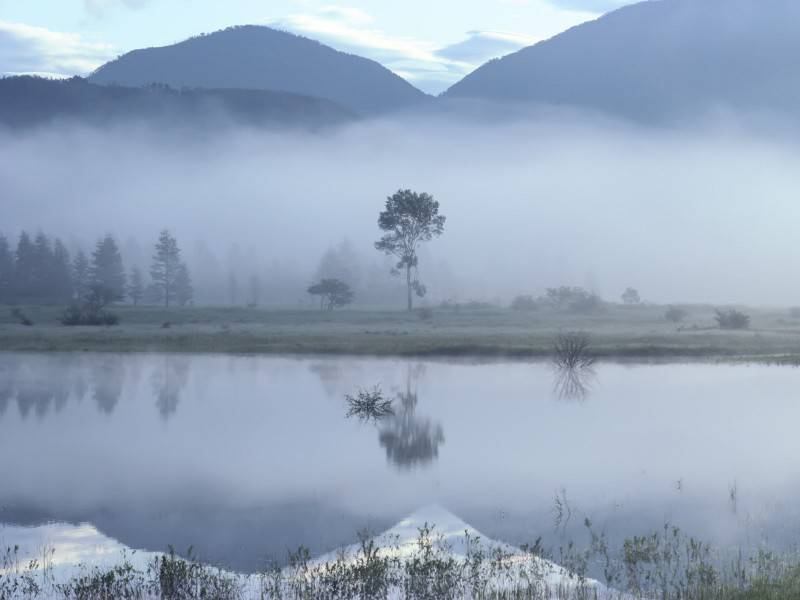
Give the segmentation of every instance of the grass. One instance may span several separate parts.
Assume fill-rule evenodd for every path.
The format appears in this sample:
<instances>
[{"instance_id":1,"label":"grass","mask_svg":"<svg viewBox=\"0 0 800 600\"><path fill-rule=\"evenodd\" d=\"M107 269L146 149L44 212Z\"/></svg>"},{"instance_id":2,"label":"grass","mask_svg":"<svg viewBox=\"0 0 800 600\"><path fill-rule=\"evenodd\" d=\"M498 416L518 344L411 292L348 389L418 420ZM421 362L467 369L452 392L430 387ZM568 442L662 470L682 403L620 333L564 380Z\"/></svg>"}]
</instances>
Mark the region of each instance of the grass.
<instances>
[{"instance_id":1,"label":"grass","mask_svg":"<svg viewBox=\"0 0 800 600\"><path fill-rule=\"evenodd\" d=\"M667 307L607 305L598 313L579 315L543 309L531 312L494 307L460 308L435 308L427 319L399 310L357 309L328 312L305 310L204 307L168 310L158 308L121 306L113 309L122 318L119 327L64 327L58 322L63 308L43 306L0 307L0 348L9 351L149 351L235 353L303 353L418 356L544 357L552 355L553 341L561 330L579 330L591 335L593 355L598 358L739 358L800 363L800 318L792 317L788 310L744 309L751 317L751 328L740 332L716 328L714 306L683 307L689 314L682 324L669 323L664 317ZM22 326L11 312L19 308L34 325Z\"/></svg>"},{"instance_id":2,"label":"grass","mask_svg":"<svg viewBox=\"0 0 800 600\"><path fill-rule=\"evenodd\" d=\"M553 600L796 600L800 595L800 567L789 560L761 551L749 560L739 556L727 564L707 546L668 525L655 533L626 540L620 549L611 551L603 534L597 534L587 520L592 545L585 551L570 543L554 552L547 552L538 543L513 553L483 544L480 539L465 534L465 555L456 558L436 530L427 524L421 527L409 553L390 540L382 545L366 532L359 534L360 543L355 551L342 552L328 562L314 561L303 546L289 553L287 568L272 565L251 576L233 573L198 562L190 550L183 559L172 550L135 567L125 556L119 564L108 568L83 567L67 581L57 580L46 563L19 564L17 548L9 548L4 556L0 553L0 596L3 600L59 598L66 600L92 600L164 598L169 599L281 600L403 598L407 600L506 599ZM608 588L599 587L587 574L592 566L601 571ZM555 557L568 571L550 561Z\"/></svg>"}]
</instances>

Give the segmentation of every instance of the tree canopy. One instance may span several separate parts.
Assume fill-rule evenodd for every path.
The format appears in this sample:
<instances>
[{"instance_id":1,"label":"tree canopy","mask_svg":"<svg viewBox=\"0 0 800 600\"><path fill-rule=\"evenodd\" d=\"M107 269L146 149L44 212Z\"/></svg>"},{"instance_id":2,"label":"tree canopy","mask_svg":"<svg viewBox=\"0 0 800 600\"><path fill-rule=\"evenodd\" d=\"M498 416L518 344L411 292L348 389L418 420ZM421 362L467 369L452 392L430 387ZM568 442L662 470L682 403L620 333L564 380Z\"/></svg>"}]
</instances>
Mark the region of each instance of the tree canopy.
<instances>
[{"instance_id":1,"label":"tree canopy","mask_svg":"<svg viewBox=\"0 0 800 600\"><path fill-rule=\"evenodd\" d=\"M354 293L348 284L338 279L324 279L318 283L311 285L307 290L310 295L320 297L320 310L326 309L331 311L338 307L342 307L351 304L354 299Z\"/></svg>"},{"instance_id":2,"label":"tree canopy","mask_svg":"<svg viewBox=\"0 0 800 600\"><path fill-rule=\"evenodd\" d=\"M379 228L386 233L375 244L375 248L398 259L393 272L398 274L405 269L407 289L407 305L409 312L413 307L412 291L420 297L425 296L426 288L418 279L418 258L417 251L420 244L443 234L446 217L439 214L439 203L430 194L414 192L410 190L400 190L386 199L385 208L380 214L378 221Z\"/></svg>"}]
</instances>

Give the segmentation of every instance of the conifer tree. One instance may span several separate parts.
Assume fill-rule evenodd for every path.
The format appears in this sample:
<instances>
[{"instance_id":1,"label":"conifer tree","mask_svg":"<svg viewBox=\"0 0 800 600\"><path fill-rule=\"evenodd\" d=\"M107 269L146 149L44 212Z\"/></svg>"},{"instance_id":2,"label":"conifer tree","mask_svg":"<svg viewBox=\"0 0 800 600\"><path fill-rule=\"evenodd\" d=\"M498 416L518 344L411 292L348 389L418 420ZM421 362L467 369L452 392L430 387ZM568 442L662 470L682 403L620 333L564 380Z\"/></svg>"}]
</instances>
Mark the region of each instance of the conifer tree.
<instances>
[{"instance_id":1,"label":"conifer tree","mask_svg":"<svg viewBox=\"0 0 800 600\"><path fill-rule=\"evenodd\" d=\"M180 250L175 239L168 230L163 230L160 235L155 247L155 252L150 270L150 274L153 281L153 290L159 302L163 302L165 307L169 307L171 303L178 299L178 292L176 284L181 265L180 256Z\"/></svg>"},{"instance_id":2,"label":"conifer tree","mask_svg":"<svg viewBox=\"0 0 800 600\"><path fill-rule=\"evenodd\" d=\"M98 241L92 256L92 262L90 272L91 285L100 291L107 303L115 302L124 299L126 292L126 278L121 255L116 242L111 235L107 235Z\"/></svg>"},{"instance_id":3,"label":"conifer tree","mask_svg":"<svg viewBox=\"0 0 800 600\"><path fill-rule=\"evenodd\" d=\"M144 295L144 285L141 270L137 267L133 267L130 273L128 289L128 295L134 306L138 306Z\"/></svg>"}]
</instances>

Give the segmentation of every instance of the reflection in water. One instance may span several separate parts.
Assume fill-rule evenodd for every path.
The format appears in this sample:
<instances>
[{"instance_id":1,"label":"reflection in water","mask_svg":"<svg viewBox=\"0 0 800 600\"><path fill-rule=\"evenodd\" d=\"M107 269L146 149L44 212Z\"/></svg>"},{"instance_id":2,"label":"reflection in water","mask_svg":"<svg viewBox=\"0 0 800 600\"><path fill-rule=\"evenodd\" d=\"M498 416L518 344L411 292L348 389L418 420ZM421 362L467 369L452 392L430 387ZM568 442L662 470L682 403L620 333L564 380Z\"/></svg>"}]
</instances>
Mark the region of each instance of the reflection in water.
<instances>
[{"instance_id":1,"label":"reflection in water","mask_svg":"<svg viewBox=\"0 0 800 600\"><path fill-rule=\"evenodd\" d=\"M114 410L120 399L125 381L125 371L122 357L117 355L104 356L93 369L93 397L99 410L109 416Z\"/></svg>"},{"instance_id":2,"label":"reflection in water","mask_svg":"<svg viewBox=\"0 0 800 600\"><path fill-rule=\"evenodd\" d=\"M591 385L591 403L552 402L554 372L550 363L431 361L415 387L415 371L400 359L196 356L122 355L122 395L112 394L115 418L107 417L94 398L95 386L109 391L120 368L102 354L0 354L0 401L8 406L0 421L0 485L0 522L30 525L47 522L91 523L104 534L143 551L195 547L204 559L249 571L262 567L264 557L284 560L288 549L303 545L321 553L351 541L354 532L366 526L377 532L422 505L439 503L493 537L519 544L544 536L545 547L586 539L584 516L608 531L611 542L653 530L668 520L692 535L723 547L769 539L769 547L789 548L800 536L799 436L798 371L776 367L696 364L631 366L606 363L595 366L598 382ZM343 394L379 383L393 401L396 416L365 426L344 418ZM340 363L342 392L332 402L309 366L323 362ZM573 513L565 532L553 528L553 492L564 489ZM181 402L165 427L159 409L174 406ZM69 391L64 409L56 413L62 388Z\"/></svg>"},{"instance_id":3,"label":"reflection in water","mask_svg":"<svg viewBox=\"0 0 800 600\"><path fill-rule=\"evenodd\" d=\"M156 397L156 405L162 419L167 420L176 412L180 399L182 390L186 385L190 369L189 361L186 357L180 356L164 355L154 372L151 380L153 392Z\"/></svg>"},{"instance_id":4,"label":"reflection in water","mask_svg":"<svg viewBox=\"0 0 800 600\"><path fill-rule=\"evenodd\" d=\"M429 419L417 417L416 410L418 401L416 382L424 368L421 364L414 368L409 367L405 393L398 393L398 405L395 410L395 414L383 419L379 437L380 444L385 449L388 460L396 466L406 469L427 465L437 459L439 446L445 441L441 425L432 423Z\"/></svg>"},{"instance_id":5,"label":"reflection in water","mask_svg":"<svg viewBox=\"0 0 800 600\"><path fill-rule=\"evenodd\" d=\"M555 371L554 386L554 393L559 400L584 402L589 396L591 391L591 386L596 378L596 374L594 370L591 366L580 366L578 367L556 367Z\"/></svg>"}]
</instances>

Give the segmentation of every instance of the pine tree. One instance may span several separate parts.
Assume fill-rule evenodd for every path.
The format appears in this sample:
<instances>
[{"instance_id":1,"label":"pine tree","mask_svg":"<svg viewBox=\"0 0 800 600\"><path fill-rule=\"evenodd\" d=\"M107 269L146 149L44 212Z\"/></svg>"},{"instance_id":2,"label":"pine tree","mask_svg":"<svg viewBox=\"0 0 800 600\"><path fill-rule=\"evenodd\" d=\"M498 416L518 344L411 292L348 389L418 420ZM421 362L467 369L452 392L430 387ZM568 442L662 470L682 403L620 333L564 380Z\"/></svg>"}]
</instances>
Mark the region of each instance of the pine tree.
<instances>
[{"instance_id":1,"label":"pine tree","mask_svg":"<svg viewBox=\"0 0 800 600\"><path fill-rule=\"evenodd\" d=\"M50 296L52 300L59 302L64 302L69 300L73 294L73 286L69 252L59 238L54 241L50 270Z\"/></svg>"},{"instance_id":2,"label":"pine tree","mask_svg":"<svg viewBox=\"0 0 800 600\"><path fill-rule=\"evenodd\" d=\"M183 307L190 303L193 299L193 295L194 293L188 268L185 263L181 263L178 268L175 281L176 299L179 305Z\"/></svg>"},{"instance_id":3,"label":"pine tree","mask_svg":"<svg viewBox=\"0 0 800 600\"><path fill-rule=\"evenodd\" d=\"M83 251L79 250L72 264L72 276L74 292L78 299L83 299L88 292L91 281L90 267L88 259Z\"/></svg>"},{"instance_id":4,"label":"pine tree","mask_svg":"<svg viewBox=\"0 0 800 600\"><path fill-rule=\"evenodd\" d=\"M51 282L50 278L51 274L53 259L53 252L51 243L49 239L41 230L35 237L34 243L30 293L30 297L36 300L40 301L49 299L51 292L50 288Z\"/></svg>"},{"instance_id":5,"label":"pine tree","mask_svg":"<svg viewBox=\"0 0 800 600\"><path fill-rule=\"evenodd\" d=\"M31 298L35 272L35 265L36 261L34 245L28 233L22 230L17 246L15 254L14 296L17 301Z\"/></svg>"},{"instance_id":6,"label":"pine tree","mask_svg":"<svg viewBox=\"0 0 800 600\"><path fill-rule=\"evenodd\" d=\"M231 270L229 274L228 281L228 287L230 302L234 306L238 305L239 299L239 286L238 279L236 275L235 271Z\"/></svg>"},{"instance_id":7,"label":"pine tree","mask_svg":"<svg viewBox=\"0 0 800 600\"><path fill-rule=\"evenodd\" d=\"M180 250L175 239L168 230L163 230L155 247L156 252L153 259L150 271L153 282L153 288L160 302L164 303L165 307L169 307L171 302L177 299L178 291L176 287L176 280L181 267Z\"/></svg>"},{"instance_id":8,"label":"pine tree","mask_svg":"<svg viewBox=\"0 0 800 600\"><path fill-rule=\"evenodd\" d=\"M0 235L0 303L9 303L13 301L14 269L14 258L7 239L2 235Z\"/></svg>"},{"instance_id":9,"label":"pine tree","mask_svg":"<svg viewBox=\"0 0 800 600\"><path fill-rule=\"evenodd\" d=\"M109 303L124 299L126 292L126 279L122 259L116 242L111 235L107 235L98 241L92 256L92 263L90 271L90 277L91 285L100 289L105 301Z\"/></svg>"},{"instance_id":10,"label":"pine tree","mask_svg":"<svg viewBox=\"0 0 800 600\"><path fill-rule=\"evenodd\" d=\"M144 293L144 285L141 271L138 267L133 267L130 273L128 291L128 295L134 306L138 306L139 302L143 299Z\"/></svg>"}]
</instances>

